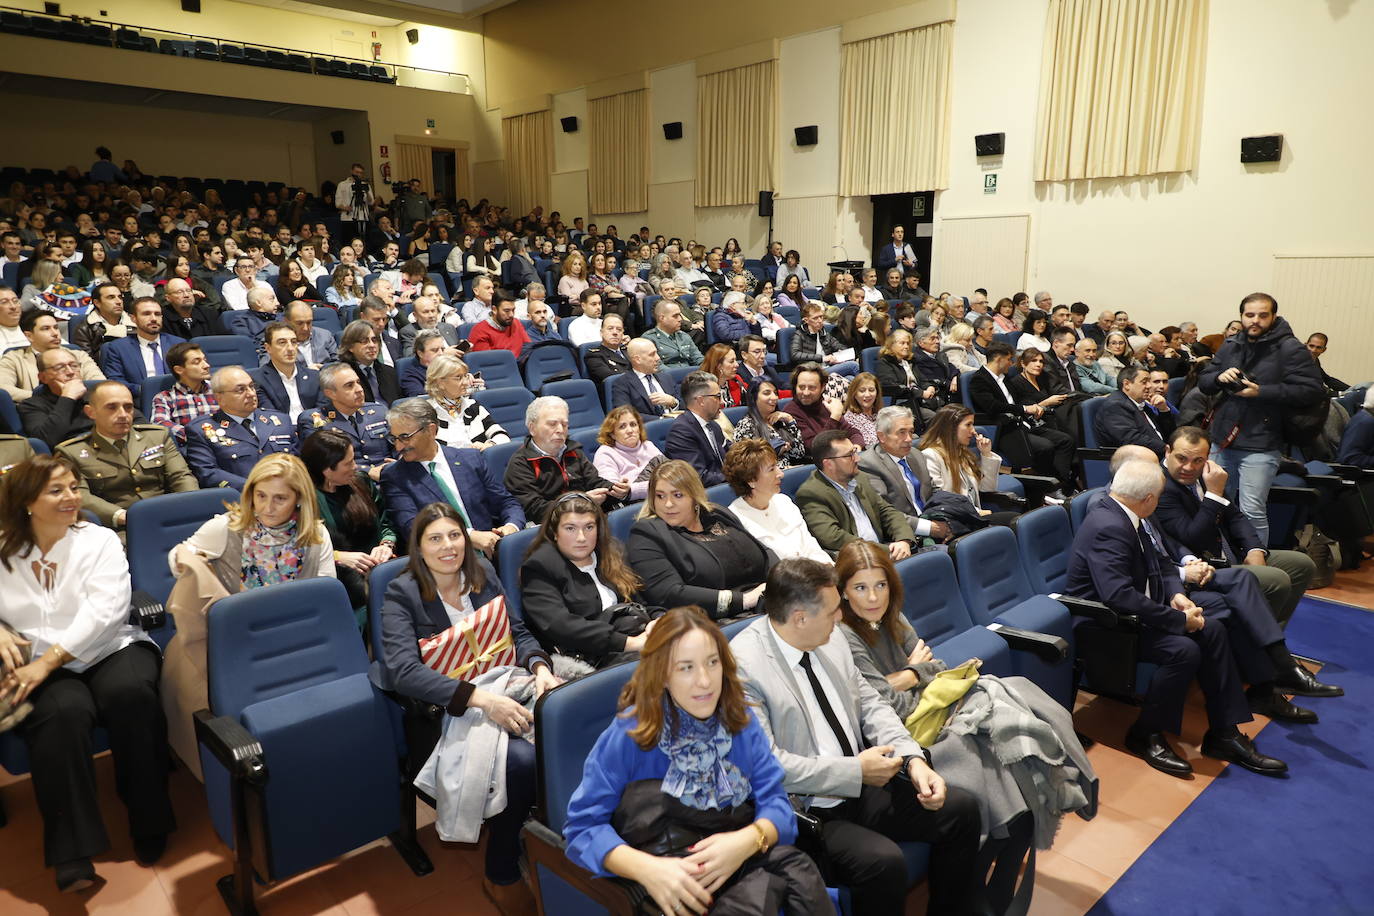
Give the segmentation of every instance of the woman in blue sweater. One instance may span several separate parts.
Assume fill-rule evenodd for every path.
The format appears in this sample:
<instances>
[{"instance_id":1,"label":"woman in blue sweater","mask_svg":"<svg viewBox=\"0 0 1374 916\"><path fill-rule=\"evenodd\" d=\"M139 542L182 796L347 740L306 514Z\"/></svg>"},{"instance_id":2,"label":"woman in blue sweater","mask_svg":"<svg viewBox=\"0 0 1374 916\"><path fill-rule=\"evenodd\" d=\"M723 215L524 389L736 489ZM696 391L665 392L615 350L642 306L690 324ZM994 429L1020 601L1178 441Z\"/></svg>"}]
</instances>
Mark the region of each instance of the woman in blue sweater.
<instances>
[{"instance_id":1,"label":"woman in blue sweater","mask_svg":"<svg viewBox=\"0 0 1374 916\"><path fill-rule=\"evenodd\" d=\"M783 785L783 771L771 753L769 740L749 708L726 637L699 609L679 607L656 621L635 672L619 698L620 713L600 737L584 765L583 780L570 801L564 831L569 859L598 876L618 875L641 883L664 913L777 913L802 914L834 912L814 862L790 845L796 838L795 818ZM698 840L674 849L666 828L669 823L689 831Z\"/></svg>"}]
</instances>

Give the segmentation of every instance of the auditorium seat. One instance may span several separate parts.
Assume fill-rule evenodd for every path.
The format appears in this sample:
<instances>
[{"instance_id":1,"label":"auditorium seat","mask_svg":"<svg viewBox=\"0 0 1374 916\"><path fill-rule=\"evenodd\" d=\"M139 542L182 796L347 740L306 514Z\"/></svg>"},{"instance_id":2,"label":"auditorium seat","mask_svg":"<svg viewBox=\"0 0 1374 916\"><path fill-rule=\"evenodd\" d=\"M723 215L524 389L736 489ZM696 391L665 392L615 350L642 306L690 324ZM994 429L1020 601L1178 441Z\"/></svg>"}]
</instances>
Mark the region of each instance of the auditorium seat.
<instances>
[{"instance_id":1,"label":"auditorium seat","mask_svg":"<svg viewBox=\"0 0 1374 916\"><path fill-rule=\"evenodd\" d=\"M482 451L483 458L491 475L497 480L504 481L506 470L512 457L523 443L523 436L513 436L511 441L494 445Z\"/></svg>"},{"instance_id":2,"label":"auditorium seat","mask_svg":"<svg viewBox=\"0 0 1374 916\"><path fill-rule=\"evenodd\" d=\"M141 383L139 399L139 407L146 422L152 422L152 412L153 400L157 393L170 389L176 381L175 376L170 374L149 376Z\"/></svg>"},{"instance_id":3,"label":"auditorium seat","mask_svg":"<svg viewBox=\"0 0 1374 916\"><path fill-rule=\"evenodd\" d=\"M0 12L0 32L19 35L31 35L34 31L34 21L19 11L5 10ZM9 182L17 179L9 177L6 181L7 186Z\"/></svg>"},{"instance_id":4,"label":"auditorium seat","mask_svg":"<svg viewBox=\"0 0 1374 916\"><path fill-rule=\"evenodd\" d=\"M175 582L169 566L168 555L174 547L191 536L205 521L225 511L225 504L235 504L240 498L239 490L226 487L165 494L134 502L128 509L126 523L130 571L133 588L147 593L158 601L165 602Z\"/></svg>"},{"instance_id":5,"label":"auditorium seat","mask_svg":"<svg viewBox=\"0 0 1374 916\"><path fill-rule=\"evenodd\" d=\"M568 403L569 413L569 428L589 426L599 426L605 415L595 383L587 379L574 379L544 385L540 395L561 397Z\"/></svg>"},{"instance_id":6,"label":"auditorium seat","mask_svg":"<svg viewBox=\"0 0 1374 916\"><path fill-rule=\"evenodd\" d=\"M240 62L250 65L264 67L269 66L267 59L267 54L265 50L260 48L245 46L243 49L243 58Z\"/></svg>"},{"instance_id":7,"label":"auditorium seat","mask_svg":"<svg viewBox=\"0 0 1374 916\"><path fill-rule=\"evenodd\" d=\"M1105 486L1110 482L1109 465L1113 449L1100 447L1094 425L1097 414L1107 402L1107 398L1092 398L1081 401L1081 411L1082 445L1077 454L1082 466L1082 473L1088 487L1093 488Z\"/></svg>"},{"instance_id":8,"label":"auditorium seat","mask_svg":"<svg viewBox=\"0 0 1374 916\"><path fill-rule=\"evenodd\" d=\"M523 381L514 355L511 351L502 349L469 352L463 358L465 363L474 374L480 372L487 388L523 387Z\"/></svg>"},{"instance_id":9,"label":"auditorium seat","mask_svg":"<svg viewBox=\"0 0 1374 916\"><path fill-rule=\"evenodd\" d=\"M206 60L219 60L219 49L215 42L202 40L196 40L194 43L194 56L199 59Z\"/></svg>"},{"instance_id":10,"label":"auditorium seat","mask_svg":"<svg viewBox=\"0 0 1374 916\"><path fill-rule=\"evenodd\" d=\"M63 39L62 27L60 22L54 19L34 17L31 19L32 25L32 34L36 37L54 39Z\"/></svg>"},{"instance_id":11,"label":"auditorium seat","mask_svg":"<svg viewBox=\"0 0 1374 916\"><path fill-rule=\"evenodd\" d=\"M528 353L524 367L525 386L531 391L539 391L548 380L561 376L574 379L581 378L582 373L575 354L567 347L555 345L534 347Z\"/></svg>"},{"instance_id":12,"label":"auditorium seat","mask_svg":"<svg viewBox=\"0 0 1374 916\"><path fill-rule=\"evenodd\" d=\"M513 439L524 437L527 433L525 418L525 411L534 398L528 390L517 388L504 388L502 389L491 389L475 392L471 397L486 408L495 422L502 426Z\"/></svg>"},{"instance_id":13,"label":"auditorium seat","mask_svg":"<svg viewBox=\"0 0 1374 916\"><path fill-rule=\"evenodd\" d=\"M259 363L254 343L250 338L234 334L210 335L193 338L192 342L200 346L212 369L217 369L236 365L248 369L256 369Z\"/></svg>"}]
</instances>

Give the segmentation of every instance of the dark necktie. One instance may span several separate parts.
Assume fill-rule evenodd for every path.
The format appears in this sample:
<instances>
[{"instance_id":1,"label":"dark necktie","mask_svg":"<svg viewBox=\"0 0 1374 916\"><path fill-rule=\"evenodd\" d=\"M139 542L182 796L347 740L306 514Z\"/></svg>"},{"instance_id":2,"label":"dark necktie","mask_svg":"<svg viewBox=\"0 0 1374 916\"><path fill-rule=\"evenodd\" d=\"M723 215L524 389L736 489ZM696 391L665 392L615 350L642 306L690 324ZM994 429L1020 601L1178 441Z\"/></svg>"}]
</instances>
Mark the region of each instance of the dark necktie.
<instances>
[{"instance_id":1,"label":"dark necktie","mask_svg":"<svg viewBox=\"0 0 1374 916\"><path fill-rule=\"evenodd\" d=\"M1163 603L1166 599L1162 594L1163 588L1159 562L1159 551L1146 526L1142 522L1137 531L1139 541L1144 557L1147 569L1147 587L1149 591L1149 597L1154 601Z\"/></svg>"},{"instance_id":2,"label":"dark necktie","mask_svg":"<svg viewBox=\"0 0 1374 916\"><path fill-rule=\"evenodd\" d=\"M708 433L717 456L723 463L724 451L723 445L725 437L724 433L716 423L710 422L708 425Z\"/></svg>"},{"instance_id":3,"label":"dark necktie","mask_svg":"<svg viewBox=\"0 0 1374 916\"><path fill-rule=\"evenodd\" d=\"M799 663L806 673L810 685L823 716L837 739L846 756L854 756L854 751L847 735L842 727L812 666L810 652L803 652Z\"/></svg>"},{"instance_id":4,"label":"dark necktie","mask_svg":"<svg viewBox=\"0 0 1374 916\"><path fill-rule=\"evenodd\" d=\"M164 359L160 351L160 340L155 340L149 343L149 347L152 352L154 367L157 374L167 374L167 367Z\"/></svg>"},{"instance_id":5,"label":"dark necktie","mask_svg":"<svg viewBox=\"0 0 1374 916\"><path fill-rule=\"evenodd\" d=\"M380 402L380 397L374 368L371 366L363 368L364 379L369 395L368 400L372 402Z\"/></svg>"},{"instance_id":6,"label":"dark necktie","mask_svg":"<svg viewBox=\"0 0 1374 916\"><path fill-rule=\"evenodd\" d=\"M1070 390L1075 392L1080 390L1078 377L1072 359L1063 365L1064 366Z\"/></svg>"},{"instance_id":7,"label":"dark necktie","mask_svg":"<svg viewBox=\"0 0 1374 916\"><path fill-rule=\"evenodd\" d=\"M912 489L912 498L913 504L918 514L923 511L924 505L921 496L921 482L910 466L907 459L904 458L897 461Z\"/></svg>"},{"instance_id":8,"label":"dark necktie","mask_svg":"<svg viewBox=\"0 0 1374 916\"><path fill-rule=\"evenodd\" d=\"M1147 423L1154 433L1162 439L1163 437L1158 428L1155 422L1154 413L1148 404L1142 403L1140 406L1141 412Z\"/></svg>"},{"instance_id":9,"label":"dark necktie","mask_svg":"<svg viewBox=\"0 0 1374 916\"><path fill-rule=\"evenodd\" d=\"M250 417L245 417L241 422L243 427L253 441L257 442L257 437Z\"/></svg>"}]
</instances>

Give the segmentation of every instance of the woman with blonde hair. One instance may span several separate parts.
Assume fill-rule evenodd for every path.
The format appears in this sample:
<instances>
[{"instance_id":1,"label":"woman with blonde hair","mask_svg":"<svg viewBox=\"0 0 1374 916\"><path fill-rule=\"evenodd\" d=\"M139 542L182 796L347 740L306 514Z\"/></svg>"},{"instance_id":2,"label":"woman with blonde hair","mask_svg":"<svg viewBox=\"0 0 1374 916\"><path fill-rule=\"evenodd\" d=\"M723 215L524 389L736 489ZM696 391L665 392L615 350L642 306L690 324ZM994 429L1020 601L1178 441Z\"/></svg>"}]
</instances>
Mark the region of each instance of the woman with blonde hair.
<instances>
[{"instance_id":1,"label":"woman with blonde hair","mask_svg":"<svg viewBox=\"0 0 1374 916\"><path fill-rule=\"evenodd\" d=\"M588 277L587 262L580 252L573 251L564 258L561 268L561 276L558 282L557 291L558 295L565 297L569 302L577 302L583 290L587 289L589 284Z\"/></svg>"},{"instance_id":2,"label":"woman with blonde hair","mask_svg":"<svg viewBox=\"0 0 1374 916\"><path fill-rule=\"evenodd\" d=\"M486 408L470 396L474 381L465 362L451 353L442 352L430 361L425 380L425 389L430 404L436 411L439 427L437 438L442 444L457 448L472 448L482 451L494 445L510 441L510 436L492 417Z\"/></svg>"},{"instance_id":3,"label":"woman with blonde hair","mask_svg":"<svg viewBox=\"0 0 1374 916\"><path fill-rule=\"evenodd\" d=\"M794 847L796 821L770 741L747 702L741 677L724 634L695 607L676 607L657 621L645 644L640 662L619 697L618 714L598 739L584 765L583 780L569 801L565 829L568 858L597 876L617 876L639 883L663 914L705 913L708 908L743 916L819 914L833 909L815 863ZM664 847L665 835L681 840L673 849Z\"/></svg>"},{"instance_id":4,"label":"woman with blonde hair","mask_svg":"<svg viewBox=\"0 0 1374 916\"><path fill-rule=\"evenodd\" d=\"M961 321L955 323L945 337L940 352L957 372L975 371L983 365L974 347L974 330L970 324Z\"/></svg>"},{"instance_id":5,"label":"woman with blonde hair","mask_svg":"<svg viewBox=\"0 0 1374 916\"><path fill-rule=\"evenodd\" d=\"M647 494L649 475L654 467L665 459L658 447L648 440L642 418L634 408L628 405L611 408L602 422L597 438L600 447L593 457L593 463L599 473L607 480L631 480L630 494L626 502L642 501Z\"/></svg>"}]
</instances>

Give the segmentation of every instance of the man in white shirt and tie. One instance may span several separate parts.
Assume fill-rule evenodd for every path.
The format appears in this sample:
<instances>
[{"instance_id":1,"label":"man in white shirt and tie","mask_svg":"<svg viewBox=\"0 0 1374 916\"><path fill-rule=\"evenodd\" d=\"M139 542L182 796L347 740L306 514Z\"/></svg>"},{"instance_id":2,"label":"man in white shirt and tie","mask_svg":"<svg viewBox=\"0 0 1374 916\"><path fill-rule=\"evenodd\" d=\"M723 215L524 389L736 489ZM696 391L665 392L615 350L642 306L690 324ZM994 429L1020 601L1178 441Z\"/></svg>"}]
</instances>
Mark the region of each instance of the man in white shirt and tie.
<instances>
[{"instance_id":1,"label":"man in white shirt and tie","mask_svg":"<svg viewBox=\"0 0 1374 916\"><path fill-rule=\"evenodd\" d=\"M165 358L167 351L182 340L162 332L162 307L153 297L142 297L133 303L132 312L136 334L109 342L101 350L101 360L107 378L125 381L135 396L139 394L143 382L153 376L169 374Z\"/></svg>"},{"instance_id":2,"label":"man in white shirt and tie","mask_svg":"<svg viewBox=\"0 0 1374 916\"><path fill-rule=\"evenodd\" d=\"M891 242L883 247L879 260L875 266L880 270L896 267L904 271L913 269L917 266L917 262L914 250L905 240L905 230L903 225L897 225L892 228Z\"/></svg>"},{"instance_id":3,"label":"man in white shirt and tie","mask_svg":"<svg viewBox=\"0 0 1374 916\"><path fill-rule=\"evenodd\" d=\"M914 419L909 408L895 405L882 408L875 419L878 441L862 453L859 459L859 469L865 472L876 493L885 499L904 516L918 537L929 537L939 541L947 540L951 532L946 522L923 519L920 515L930 497L932 486L921 451L913 449Z\"/></svg>"},{"instance_id":4,"label":"man in white shirt and tie","mask_svg":"<svg viewBox=\"0 0 1374 916\"><path fill-rule=\"evenodd\" d=\"M611 407L631 405L642 416L664 416L676 411L679 401L672 393L675 387L670 376L658 372L661 358L654 343L641 337L630 341L626 348L632 371L620 374L612 384L611 393Z\"/></svg>"}]
</instances>

